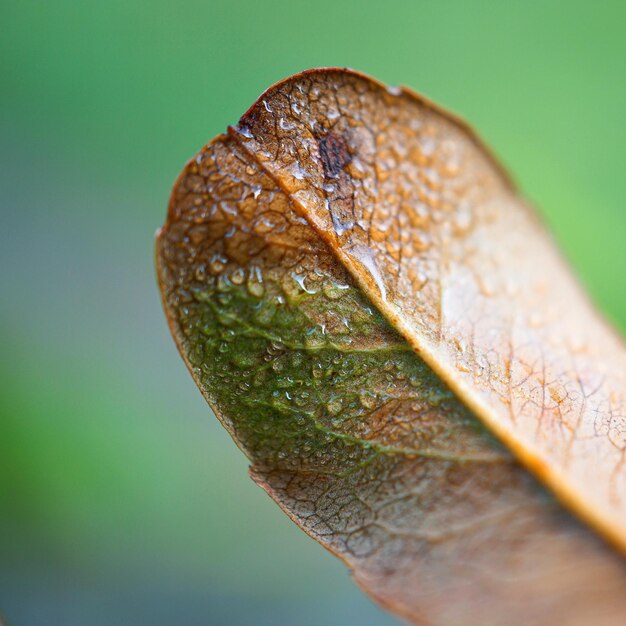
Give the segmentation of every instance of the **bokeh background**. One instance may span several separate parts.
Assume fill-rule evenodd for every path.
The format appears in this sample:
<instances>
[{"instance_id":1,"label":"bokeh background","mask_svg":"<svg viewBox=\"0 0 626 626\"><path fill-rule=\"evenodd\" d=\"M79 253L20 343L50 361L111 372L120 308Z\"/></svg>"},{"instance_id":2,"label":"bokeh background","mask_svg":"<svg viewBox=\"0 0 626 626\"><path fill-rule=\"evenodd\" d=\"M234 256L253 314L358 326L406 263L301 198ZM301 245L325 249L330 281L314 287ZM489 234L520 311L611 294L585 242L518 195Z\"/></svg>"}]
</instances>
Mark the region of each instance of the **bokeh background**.
<instances>
[{"instance_id":1,"label":"bokeh background","mask_svg":"<svg viewBox=\"0 0 626 626\"><path fill-rule=\"evenodd\" d=\"M538 207L600 306L622 331L626 328L626 177L622 171L626 162L626 4L622 2L419 0L353 1L165 0L21 0L1 3L0 22L0 608L12 626L238 625L390 625L395 623L358 592L341 564L297 530L247 477L245 460L210 413L177 355L162 314L153 271L153 233L163 219L170 185L188 157L242 114L264 88L291 73L314 66L351 66L391 84L405 83L466 116L494 148Z\"/></svg>"}]
</instances>

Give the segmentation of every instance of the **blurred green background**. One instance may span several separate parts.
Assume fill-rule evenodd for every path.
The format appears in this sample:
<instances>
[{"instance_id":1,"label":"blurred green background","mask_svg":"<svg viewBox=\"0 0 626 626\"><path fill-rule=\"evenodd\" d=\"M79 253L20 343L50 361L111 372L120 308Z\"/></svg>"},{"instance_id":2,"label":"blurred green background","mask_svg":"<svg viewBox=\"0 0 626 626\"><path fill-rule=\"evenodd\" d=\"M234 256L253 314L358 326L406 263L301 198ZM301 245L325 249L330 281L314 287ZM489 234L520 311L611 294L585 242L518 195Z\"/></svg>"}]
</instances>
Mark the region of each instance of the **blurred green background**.
<instances>
[{"instance_id":1,"label":"blurred green background","mask_svg":"<svg viewBox=\"0 0 626 626\"><path fill-rule=\"evenodd\" d=\"M311 2L115 0L102 1L3 2L0 11L0 185L2 215L0 241L0 608L12 625L96 626L103 625L389 625L394 623L358 592L342 565L297 530L246 476L246 461L211 415L177 354L163 318L153 272L153 233L164 217L170 185L186 160L207 141L237 119L265 87L305 67L336 65L354 67L391 84L406 83L467 117L502 157L530 198L535 201L600 306L622 331L626 328L626 221L625 216L626 6L623 2L387 0L384 4L334 0Z\"/></svg>"}]
</instances>

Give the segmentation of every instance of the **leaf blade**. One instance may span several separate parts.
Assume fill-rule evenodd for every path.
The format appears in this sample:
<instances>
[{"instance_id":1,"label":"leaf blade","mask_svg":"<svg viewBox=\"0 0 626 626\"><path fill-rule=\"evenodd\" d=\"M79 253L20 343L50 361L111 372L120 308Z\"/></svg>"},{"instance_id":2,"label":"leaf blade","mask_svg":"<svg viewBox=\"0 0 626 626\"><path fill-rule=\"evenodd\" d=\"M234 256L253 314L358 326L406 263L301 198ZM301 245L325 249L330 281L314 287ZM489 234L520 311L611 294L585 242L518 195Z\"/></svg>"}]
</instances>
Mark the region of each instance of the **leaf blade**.
<instances>
[{"instance_id":1,"label":"leaf blade","mask_svg":"<svg viewBox=\"0 0 626 626\"><path fill-rule=\"evenodd\" d=\"M287 184L248 145L252 107L240 128L214 140L190 163L175 185L166 226L157 239L157 265L166 312L179 349L203 393L253 464L252 475L303 529L354 567L356 580L383 605L413 621L450 624L553 623L556 614L566 624L600 623L616 625L626 609L624 564L556 505L460 403L426 363L408 349L396 329L371 306L384 275L374 276L365 262L355 267L337 260L340 249L306 212L300 181L309 178L300 166ZM317 165L324 178L332 181L354 163L340 139L326 136ZM318 521L304 505L322 484L327 490L316 499ZM256 108L274 115L279 106L263 97ZM346 234L345 221L331 222L334 233ZM392 294L392 284L382 286L386 294Z\"/></svg>"}]
</instances>

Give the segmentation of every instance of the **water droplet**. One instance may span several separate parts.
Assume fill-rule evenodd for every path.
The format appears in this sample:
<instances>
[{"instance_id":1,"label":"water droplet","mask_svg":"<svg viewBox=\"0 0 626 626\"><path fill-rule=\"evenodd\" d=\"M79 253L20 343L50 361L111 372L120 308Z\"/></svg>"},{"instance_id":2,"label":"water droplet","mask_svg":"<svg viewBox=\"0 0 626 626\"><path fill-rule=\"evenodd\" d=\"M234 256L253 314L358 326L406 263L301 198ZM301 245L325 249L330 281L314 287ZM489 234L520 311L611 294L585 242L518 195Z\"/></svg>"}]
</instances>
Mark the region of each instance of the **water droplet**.
<instances>
[{"instance_id":1,"label":"water droplet","mask_svg":"<svg viewBox=\"0 0 626 626\"><path fill-rule=\"evenodd\" d=\"M305 285L306 276L300 274L292 273L292 277L300 287L304 291L309 294L314 294L318 292L316 290L312 290Z\"/></svg>"},{"instance_id":2,"label":"water droplet","mask_svg":"<svg viewBox=\"0 0 626 626\"><path fill-rule=\"evenodd\" d=\"M278 372L283 370L284 368L284 364L282 361L278 360L274 360L272 363L272 370Z\"/></svg>"},{"instance_id":3,"label":"water droplet","mask_svg":"<svg viewBox=\"0 0 626 626\"><path fill-rule=\"evenodd\" d=\"M232 284L227 276L223 274L220 274L217 279L216 288L218 292L227 292L232 288Z\"/></svg>"},{"instance_id":4,"label":"water droplet","mask_svg":"<svg viewBox=\"0 0 626 626\"><path fill-rule=\"evenodd\" d=\"M346 292L349 288L349 285L338 283L332 281L328 281L323 284L323 292L326 297L332 300L340 299Z\"/></svg>"},{"instance_id":5,"label":"water droplet","mask_svg":"<svg viewBox=\"0 0 626 626\"><path fill-rule=\"evenodd\" d=\"M386 287L375 258L374 250L366 246L360 244L348 249L348 254L354 258L367 269L370 276L374 282L383 300L387 300L387 292Z\"/></svg>"},{"instance_id":6,"label":"water droplet","mask_svg":"<svg viewBox=\"0 0 626 626\"><path fill-rule=\"evenodd\" d=\"M240 126L235 129L237 133L249 139L253 138L253 135L249 127L245 126Z\"/></svg>"},{"instance_id":7,"label":"water droplet","mask_svg":"<svg viewBox=\"0 0 626 626\"><path fill-rule=\"evenodd\" d=\"M236 207L232 206L227 202L223 200L219 202L220 209L225 213L229 215L236 216L238 212Z\"/></svg>"},{"instance_id":8,"label":"water droplet","mask_svg":"<svg viewBox=\"0 0 626 626\"><path fill-rule=\"evenodd\" d=\"M245 277L245 273L243 269L242 268L238 268L233 272L232 273L230 277L231 282L236 285L240 285L243 284Z\"/></svg>"},{"instance_id":9,"label":"water droplet","mask_svg":"<svg viewBox=\"0 0 626 626\"><path fill-rule=\"evenodd\" d=\"M304 169L297 163L295 163L291 168L291 174L295 179L299 180L303 180L307 177L307 173L305 169Z\"/></svg>"},{"instance_id":10,"label":"water droplet","mask_svg":"<svg viewBox=\"0 0 626 626\"><path fill-rule=\"evenodd\" d=\"M228 260L222 255L216 254L211 259L209 263L209 269L212 274L219 274L224 268Z\"/></svg>"},{"instance_id":11,"label":"water droplet","mask_svg":"<svg viewBox=\"0 0 626 626\"><path fill-rule=\"evenodd\" d=\"M252 267L249 272L249 276L247 282L247 289L250 295L257 298L261 298L264 294L265 291L261 272L258 267Z\"/></svg>"},{"instance_id":12,"label":"water droplet","mask_svg":"<svg viewBox=\"0 0 626 626\"><path fill-rule=\"evenodd\" d=\"M376 395L370 392L362 392L359 398L360 404L365 408L369 410L374 409L377 405L377 399Z\"/></svg>"},{"instance_id":13,"label":"water droplet","mask_svg":"<svg viewBox=\"0 0 626 626\"><path fill-rule=\"evenodd\" d=\"M334 399L327 403L326 407L328 412L332 415L336 415L340 412L342 408L342 404L340 399Z\"/></svg>"}]
</instances>

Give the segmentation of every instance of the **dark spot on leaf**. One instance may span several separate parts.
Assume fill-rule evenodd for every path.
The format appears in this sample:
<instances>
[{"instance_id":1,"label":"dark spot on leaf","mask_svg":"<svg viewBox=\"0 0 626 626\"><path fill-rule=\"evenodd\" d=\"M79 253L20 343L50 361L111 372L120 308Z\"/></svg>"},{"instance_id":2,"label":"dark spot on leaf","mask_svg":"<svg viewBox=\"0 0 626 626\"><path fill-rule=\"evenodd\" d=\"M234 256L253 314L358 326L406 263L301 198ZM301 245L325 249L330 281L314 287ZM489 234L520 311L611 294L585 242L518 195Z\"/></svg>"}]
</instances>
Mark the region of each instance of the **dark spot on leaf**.
<instances>
[{"instance_id":1,"label":"dark spot on leaf","mask_svg":"<svg viewBox=\"0 0 626 626\"><path fill-rule=\"evenodd\" d=\"M329 132L318 140L320 157L321 158L326 178L336 178L340 171L351 162L352 157L349 151L347 142L344 136Z\"/></svg>"}]
</instances>

